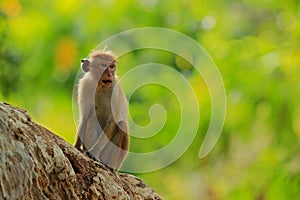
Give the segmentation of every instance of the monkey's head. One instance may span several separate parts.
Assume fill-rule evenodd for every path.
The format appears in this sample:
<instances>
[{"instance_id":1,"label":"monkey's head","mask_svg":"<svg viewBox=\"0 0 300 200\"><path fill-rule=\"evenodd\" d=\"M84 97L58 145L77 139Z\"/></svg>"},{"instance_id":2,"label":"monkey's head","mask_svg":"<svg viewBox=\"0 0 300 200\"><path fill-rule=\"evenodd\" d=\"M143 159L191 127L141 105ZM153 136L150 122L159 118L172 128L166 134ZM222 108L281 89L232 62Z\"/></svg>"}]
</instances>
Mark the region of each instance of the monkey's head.
<instances>
[{"instance_id":1,"label":"monkey's head","mask_svg":"<svg viewBox=\"0 0 300 200\"><path fill-rule=\"evenodd\" d=\"M110 88L112 85L115 79L116 69L116 56L110 52L98 51L93 51L89 56L89 58L82 59L81 62L81 66L83 70L85 73L89 72L99 80L98 84L105 88Z\"/></svg>"}]
</instances>

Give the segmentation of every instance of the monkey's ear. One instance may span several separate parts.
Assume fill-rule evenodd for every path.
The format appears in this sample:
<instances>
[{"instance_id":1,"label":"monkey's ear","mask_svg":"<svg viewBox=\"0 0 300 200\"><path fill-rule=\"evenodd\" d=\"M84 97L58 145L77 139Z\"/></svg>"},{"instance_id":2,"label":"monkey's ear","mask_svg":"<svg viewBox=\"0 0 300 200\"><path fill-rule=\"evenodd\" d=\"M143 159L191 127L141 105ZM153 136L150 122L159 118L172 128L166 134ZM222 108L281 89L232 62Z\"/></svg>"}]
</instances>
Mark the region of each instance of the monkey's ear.
<instances>
[{"instance_id":1,"label":"monkey's ear","mask_svg":"<svg viewBox=\"0 0 300 200\"><path fill-rule=\"evenodd\" d=\"M86 58L84 59L82 59L81 62L81 67L84 72L87 73L89 70L90 61Z\"/></svg>"}]
</instances>

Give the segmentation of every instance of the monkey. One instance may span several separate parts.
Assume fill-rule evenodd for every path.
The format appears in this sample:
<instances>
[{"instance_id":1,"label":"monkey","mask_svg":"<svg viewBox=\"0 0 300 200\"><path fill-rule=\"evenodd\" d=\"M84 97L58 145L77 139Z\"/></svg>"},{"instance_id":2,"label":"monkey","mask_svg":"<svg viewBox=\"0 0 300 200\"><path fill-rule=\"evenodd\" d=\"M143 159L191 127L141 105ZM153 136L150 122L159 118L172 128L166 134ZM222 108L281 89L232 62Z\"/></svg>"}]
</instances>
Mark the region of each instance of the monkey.
<instances>
[{"instance_id":1,"label":"monkey","mask_svg":"<svg viewBox=\"0 0 300 200\"><path fill-rule=\"evenodd\" d=\"M90 157L96 159L112 169L119 170L127 154L129 147L128 122L127 121L128 103L125 95L120 85L116 72L116 56L110 51L104 51L96 50L91 52L87 58L81 60L81 67L85 75L79 80L78 91L79 121L78 130L76 136L74 146L78 149L84 152Z\"/></svg>"}]
</instances>

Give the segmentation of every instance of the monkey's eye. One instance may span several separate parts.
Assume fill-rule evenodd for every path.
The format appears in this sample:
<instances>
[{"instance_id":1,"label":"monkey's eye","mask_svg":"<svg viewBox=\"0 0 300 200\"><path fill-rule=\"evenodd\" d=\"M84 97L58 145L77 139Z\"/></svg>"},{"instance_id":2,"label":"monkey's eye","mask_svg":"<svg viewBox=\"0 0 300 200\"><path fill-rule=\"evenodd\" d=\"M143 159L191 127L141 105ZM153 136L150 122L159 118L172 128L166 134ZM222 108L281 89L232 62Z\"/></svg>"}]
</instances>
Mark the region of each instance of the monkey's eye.
<instances>
[{"instance_id":1,"label":"monkey's eye","mask_svg":"<svg viewBox=\"0 0 300 200\"><path fill-rule=\"evenodd\" d=\"M104 63L100 65L103 67L106 68L107 66L108 65Z\"/></svg>"},{"instance_id":2,"label":"monkey's eye","mask_svg":"<svg viewBox=\"0 0 300 200\"><path fill-rule=\"evenodd\" d=\"M116 64L111 64L109 67L112 69L114 69L116 66Z\"/></svg>"}]
</instances>

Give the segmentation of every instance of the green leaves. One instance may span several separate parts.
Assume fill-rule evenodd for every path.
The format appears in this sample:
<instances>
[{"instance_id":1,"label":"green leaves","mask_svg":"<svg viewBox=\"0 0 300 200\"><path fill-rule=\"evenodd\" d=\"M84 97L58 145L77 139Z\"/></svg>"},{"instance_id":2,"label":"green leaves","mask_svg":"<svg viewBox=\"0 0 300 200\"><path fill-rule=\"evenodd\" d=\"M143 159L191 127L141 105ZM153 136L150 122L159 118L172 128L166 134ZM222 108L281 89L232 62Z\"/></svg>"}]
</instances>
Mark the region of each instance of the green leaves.
<instances>
[{"instance_id":1,"label":"green leaves","mask_svg":"<svg viewBox=\"0 0 300 200\"><path fill-rule=\"evenodd\" d=\"M300 45L299 6L297 1L260 1L256 0L230 1L196 1L191 0L176 2L170 0L162 1L85 1L57 0L53 1L3 0L0 5L0 99L27 109L33 118L72 143L76 132L72 110L72 91L76 74L80 66L80 60L88 55L91 50L108 37L119 32L136 27L156 26L174 29L190 36L203 46L218 66L226 88L227 100L227 114L223 133L214 149L208 156L200 161L197 156L211 117L211 105L209 92L203 79L186 60L169 52L150 50L139 50L120 56L117 73L121 76L134 67L146 63L155 62L167 65L183 73L190 82L198 98L201 111L198 134L192 145L181 158L170 166L154 173L141 175L156 191L167 199L296 199L300 191L299 184L300 106L299 102L300 86ZM138 124L145 125L150 124L149 109L155 103L163 105L167 115L166 123L157 135L147 139L133 138L131 144L131 150L139 152L153 151L167 145L175 135L180 119L180 108L175 96L165 88L157 85L150 85L138 89L130 99L130 111L132 119ZM154 125L159 124L160 110L156 107L152 112ZM180 41L174 41L174 45L180 46Z\"/></svg>"}]
</instances>

